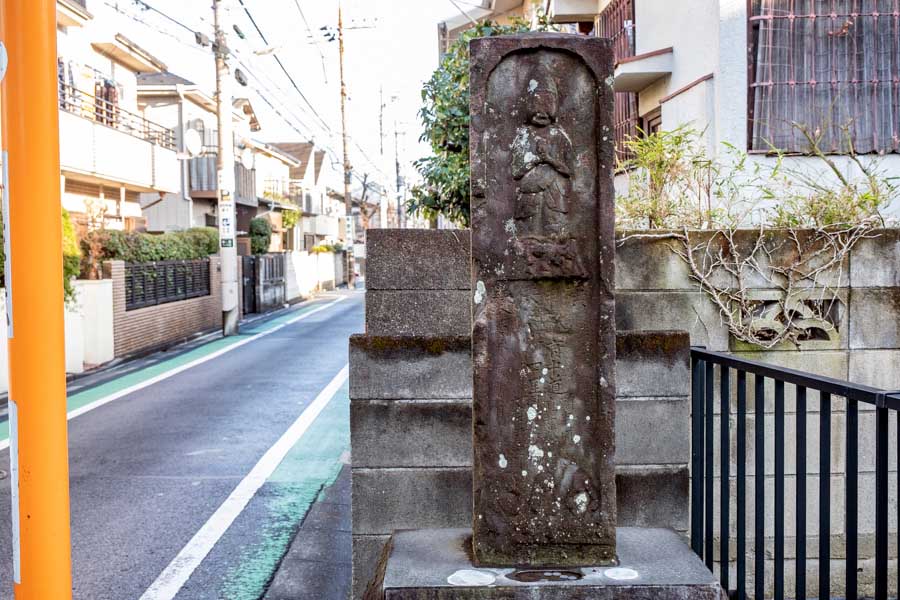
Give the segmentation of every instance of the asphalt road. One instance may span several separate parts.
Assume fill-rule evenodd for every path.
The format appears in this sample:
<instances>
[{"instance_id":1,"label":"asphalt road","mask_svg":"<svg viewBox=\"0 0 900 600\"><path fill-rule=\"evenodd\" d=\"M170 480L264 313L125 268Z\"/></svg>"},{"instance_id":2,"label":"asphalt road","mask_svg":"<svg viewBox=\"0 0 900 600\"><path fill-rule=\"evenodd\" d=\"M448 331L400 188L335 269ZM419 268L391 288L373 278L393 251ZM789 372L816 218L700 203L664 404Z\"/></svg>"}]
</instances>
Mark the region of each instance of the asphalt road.
<instances>
[{"instance_id":1,"label":"asphalt road","mask_svg":"<svg viewBox=\"0 0 900 600\"><path fill-rule=\"evenodd\" d=\"M73 552L74 598L89 600L127 600L140 598L269 450L347 363L348 335L364 330L363 293L346 291L324 298L242 332L244 338L273 329L304 313L327 307L190 368L84 413L69 422L70 476ZM208 553L177 594L178 599L256 600L263 592L298 525L322 487L334 481L349 456L348 393L344 382ZM214 341L111 381L70 398L70 412L80 396L84 404L223 348L234 339ZM0 599L12 598L12 563L9 478L0 481ZM0 468L7 470L9 450L0 451ZM344 300L331 304L341 294Z\"/></svg>"}]
</instances>

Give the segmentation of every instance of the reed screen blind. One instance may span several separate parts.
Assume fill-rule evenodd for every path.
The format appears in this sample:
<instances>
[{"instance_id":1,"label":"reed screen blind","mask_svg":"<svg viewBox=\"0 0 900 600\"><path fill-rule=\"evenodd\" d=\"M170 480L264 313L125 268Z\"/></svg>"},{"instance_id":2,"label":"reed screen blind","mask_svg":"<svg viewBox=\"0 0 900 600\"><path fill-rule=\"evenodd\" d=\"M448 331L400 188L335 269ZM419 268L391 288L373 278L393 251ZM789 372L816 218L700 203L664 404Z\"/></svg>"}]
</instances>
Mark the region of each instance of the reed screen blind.
<instances>
[{"instance_id":1,"label":"reed screen blind","mask_svg":"<svg viewBox=\"0 0 900 600\"><path fill-rule=\"evenodd\" d=\"M816 139L820 149L828 153L847 153L851 148L860 154L900 152L900 0L751 0L750 27L750 151L779 150L792 153L809 153L812 147L804 131Z\"/></svg>"}]
</instances>

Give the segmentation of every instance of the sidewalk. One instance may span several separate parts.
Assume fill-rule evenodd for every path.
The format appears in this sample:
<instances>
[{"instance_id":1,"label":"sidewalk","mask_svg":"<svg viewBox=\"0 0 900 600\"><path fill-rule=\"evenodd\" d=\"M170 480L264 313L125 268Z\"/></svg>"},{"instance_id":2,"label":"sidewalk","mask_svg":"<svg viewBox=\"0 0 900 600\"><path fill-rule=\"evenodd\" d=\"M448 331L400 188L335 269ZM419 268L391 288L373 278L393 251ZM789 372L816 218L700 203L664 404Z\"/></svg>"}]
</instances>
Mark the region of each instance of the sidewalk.
<instances>
[{"instance_id":1,"label":"sidewalk","mask_svg":"<svg viewBox=\"0 0 900 600\"><path fill-rule=\"evenodd\" d=\"M350 467L346 464L332 486L322 489L301 524L288 550L278 567L263 600L348 600L351 587L351 558Z\"/></svg>"}]
</instances>

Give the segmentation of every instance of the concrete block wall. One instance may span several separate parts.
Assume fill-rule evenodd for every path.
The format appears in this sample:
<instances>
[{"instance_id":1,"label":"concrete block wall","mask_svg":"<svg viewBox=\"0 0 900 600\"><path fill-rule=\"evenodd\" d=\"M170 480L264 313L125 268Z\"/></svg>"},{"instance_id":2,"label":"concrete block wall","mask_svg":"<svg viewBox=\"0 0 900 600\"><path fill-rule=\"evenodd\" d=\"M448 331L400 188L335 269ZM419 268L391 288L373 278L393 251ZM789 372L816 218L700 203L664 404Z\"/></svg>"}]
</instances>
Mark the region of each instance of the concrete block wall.
<instances>
[{"instance_id":1,"label":"concrete block wall","mask_svg":"<svg viewBox=\"0 0 900 600\"><path fill-rule=\"evenodd\" d=\"M472 375L469 333L470 308L468 264L470 242L469 231L375 230L367 233L366 334L351 338L350 354L353 544L353 598L361 598L386 541L394 530L424 527L457 527L471 520L471 397Z\"/></svg>"},{"instance_id":2,"label":"concrete block wall","mask_svg":"<svg viewBox=\"0 0 900 600\"><path fill-rule=\"evenodd\" d=\"M164 347L187 339L196 334L221 327L221 279L219 256L210 256L210 294L206 296L127 311L125 301L125 263L121 261L109 261L104 264L104 279L113 279L113 329L115 356L120 358Z\"/></svg>"},{"instance_id":3,"label":"concrete block wall","mask_svg":"<svg viewBox=\"0 0 900 600\"><path fill-rule=\"evenodd\" d=\"M858 243L841 267L826 276L839 301L835 323L838 330L832 339L804 342L799 349L791 346L762 351L734 342L713 306L690 280L684 263L672 253L667 240L632 239L623 243L617 251L617 323L620 328L639 329L672 328L689 330L694 344L794 369L891 390L900 388L900 263L900 230L888 229ZM871 596L874 592L874 414L868 406L860 405L859 426L859 593ZM847 440L845 399L833 398L831 409L831 492L832 498L831 549L832 595L843 596L845 571L844 504L845 463ZM786 492L788 500L785 504L786 556L785 582L787 598L794 594L794 574L796 509L794 503L796 451L794 443L797 418L793 386L786 386ZM807 512L807 555L815 556L818 542L819 428L819 401L817 393L809 392L807 410L807 497L812 499ZM774 386L769 380L765 396L767 534L773 532L774 480ZM755 423L752 413L755 405L752 380L749 376L747 429L748 491L753 489L755 473L753 462ZM736 398L733 391L729 406L731 437L731 478L735 472ZM896 476L890 475L889 529L896 532ZM817 561L808 562L807 594L818 596ZM753 506L751 493L747 507L748 550L753 548ZM774 292L758 277L750 282L751 292L762 296ZM895 594L896 547L890 545L891 594ZM720 409L717 398L714 445L719 448ZM732 504L730 524L733 556L736 527L735 508ZM767 596L772 595L771 565L767 566ZM771 558L774 546L771 536L766 540L767 554ZM790 257L786 251L771 260L786 262ZM891 440L896 439L895 424L891 418ZM747 558L752 583L752 553ZM891 451L890 472L897 468ZM715 519L717 537L719 520L717 508ZM736 566L731 562L732 580ZM718 458L714 469L718 478Z\"/></svg>"},{"instance_id":4,"label":"concrete block wall","mask_svg":"<svg viewBox=\"0 0 900 600\"><path fill-rule=\"evenodd\" d=\"M381 550L393 530L432 527L466 527L471 525L471 327L470 240L468 231L369 230L367 246L369 260L366 299L366 334L350 339L351 440L353 461L353 598L360 598L374 571ZM669 528L685 532L688 526L689 449L689 336L684 332L620 331L618 336L617 477L620 524Z\"/></svg>"}]
</instances>

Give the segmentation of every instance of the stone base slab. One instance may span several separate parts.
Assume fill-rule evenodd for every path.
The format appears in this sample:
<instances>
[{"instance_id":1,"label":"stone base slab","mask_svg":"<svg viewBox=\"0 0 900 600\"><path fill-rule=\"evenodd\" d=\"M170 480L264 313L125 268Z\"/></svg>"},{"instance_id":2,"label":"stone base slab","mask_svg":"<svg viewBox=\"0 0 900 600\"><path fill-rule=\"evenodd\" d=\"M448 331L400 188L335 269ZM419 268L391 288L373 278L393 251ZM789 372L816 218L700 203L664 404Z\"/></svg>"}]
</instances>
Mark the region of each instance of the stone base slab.
<instances>
[{"instance_id":1,"label":"stone base slab","mask_svg":"<svg viewBox=\"0 0 900 600\"><path fill-rule=\"evenodd\" d=\"M676 532L664 529L618 528L617 533L618 566L612 567L591 567L547 569L475 568L470 558L471 534L470 529L443 529L404 531L394 533L391 552L384 567L380 598L387 600L558 600L573 598L647 600L719 600L725 597L716 579Z\"/></svg>"}]
</instances>

